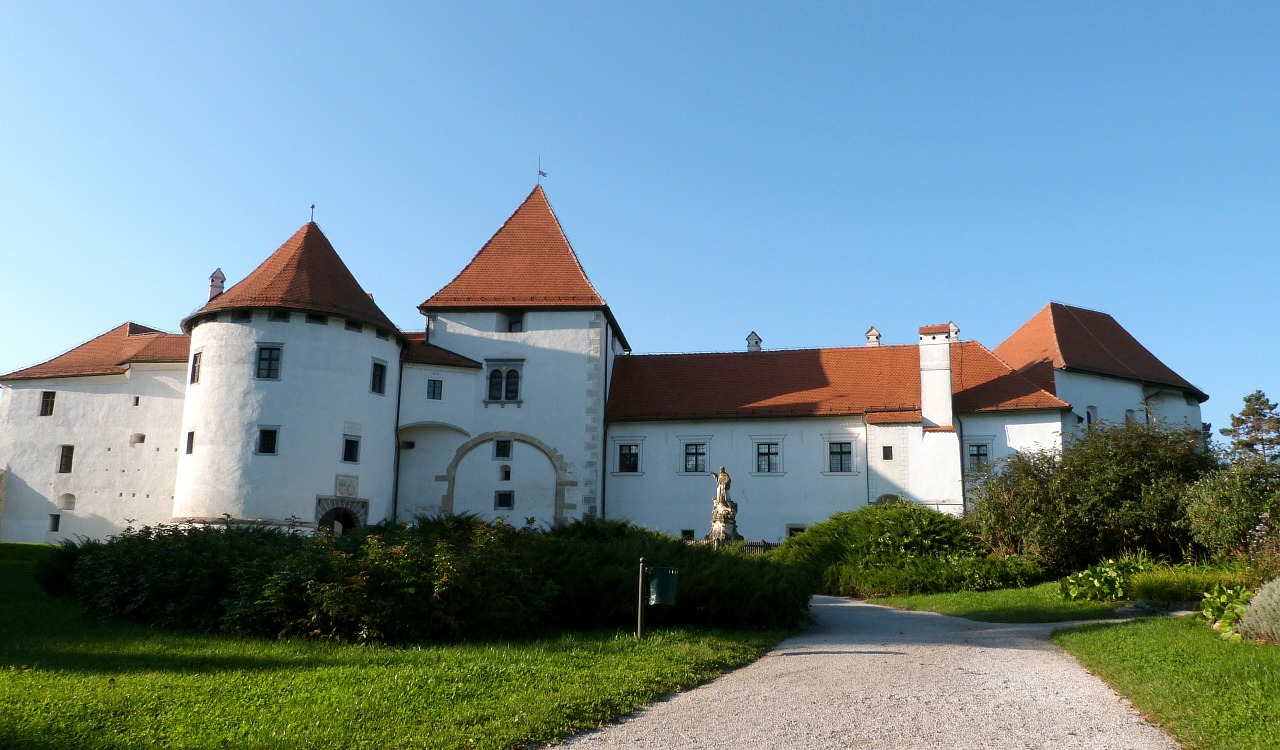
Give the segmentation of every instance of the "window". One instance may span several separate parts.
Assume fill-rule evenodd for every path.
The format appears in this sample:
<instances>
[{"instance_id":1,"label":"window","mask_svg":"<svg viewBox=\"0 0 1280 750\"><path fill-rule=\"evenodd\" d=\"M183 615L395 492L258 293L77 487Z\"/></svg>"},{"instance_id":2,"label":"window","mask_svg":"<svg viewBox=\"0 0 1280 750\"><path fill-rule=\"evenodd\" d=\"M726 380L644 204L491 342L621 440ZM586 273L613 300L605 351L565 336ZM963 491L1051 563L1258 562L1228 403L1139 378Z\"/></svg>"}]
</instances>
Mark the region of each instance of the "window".
<instances>
[{"instance_id":1,"label":"window","mask_svg":"<svg viewBox=\"0 0 1280 750\"><path fill-rule=\"evenodd\" d=\"M512 455L512 441L508 439L500 439L494 441L494 459L509 459Z\"/></svg>"},{"instance_id":2,"label":"window","mask_svg":"<svg viewBox=\"0 0 1280 750\"><path fill-rule=\"evenodd\" d=\"M199 383L202 356L202 352L197 352L193 354L189 382L191 384L195 384Z\"/></svg>"},{"instance_id":3,"label":"window","mask_svg":"<svg viewBox=\"0 0 1280 750\"><path fill-rule=\"evenodd\" d=\"M893 461L893 446L882 446L882 460L887 461Z\"/></svg>"},{"instance_id":4,"label":"window","mask_svg":"<svg viewBox=\"0 0 1280 750\"><path fill-rule=\"evenodd\" d=\"M185 453L189 455L193 453L195 435L195 431L188 431L186 436Z\"/></svg>"},{"instance_id":5,"label":"window","mask_svg":"<svg viewBox=\"0 0 1280 750\"><path fill-rule=\"evenodd\" d=\"M290 322L291 318L291 313L287 310L280 310L274 309L268 311L268 321L275 322Z\"/></svg>"},{"instance_id":6,"label":"window","mask_svg":"<svg viewBox=\"0 0 1280 750\"><path fill-rule=\"evenodd\" d=\"M253 315L252 310L234 310L232 313L232 322L251 322Z\"/></svg>"},{"instance_id":7,"label":"window","mask_svg":"<svg viewBox=\"0 0 1280 750\"><path fill-rule=\"evenodd\" d=\"M76 498L74 494L65 494L60 497L60 500L59 504L61 509L67 511L74 511L76 506Z\"/></svg>"},{"instance_id":8,"label":"window","mask_svg":"<svg viewBox=\"0 0 1280 750\"><path fill-rule=\"evenodd\" d=\"M1097 420L1097 406L1088 406L1086 410L1086 426L1091 427Z\"/></svg>"},{"instance_id":9,"label":"window","mask_svg":"<svg viewBox=\"0 0 1280 750\"><path fill-rule=\"evenodd\" d=\"M386 383L387 365L382 362L374 361L372 365L371 382L371 392L378 394L385 394Z\"/></svg>"},{"instance_id":10,"label":"window","mask_svg":"<svg viewBox=\"0 0 1280 750\"><path fill-rule=\"evenodd\" d=\"M307 323L322 325L327 325L328 321L328 316L323 314L313 313L307 313L305 319Z\"/></svg>"},{"instance_id":11,"label":"window","mask_svg":"<svg viewBox=\"0 0 1280 750\"><path fill-rule=\"evenodd\" d=\"M282 347L274 345L270 346L258 346L256 378L276 380L280 379L282 352Z\"/></svg>"},{"instance_id":12,"label":"window","mask_svg":"<svg viewBox=\"0 0 1280 750\"><path fill-rule=\"evenodd\" d=\"M787 537L793 537L803 532L806 528L806 526L802 524L788 524L786 527L786 533Z\"/></svg>"},{"instance_id":13,"label":"window","mask_svg":"<svg viewBox=\"0 0 1280 750\"><path fill-rule=\"evenodd\" d=\"M53 533L57 533L60 529L60 514L50 514L48 517L48 532Z\"/></svg>"},{"instance_id":14,"label":"window","mask_svg":"<svg viewBox=\"0 0 1280 750\"><path fill-rule=\"evenodd\" d=\"M70 445L61 445L60 449L57 473L68 474L72 472L73 466L74 446Z\"/></svg>"},{"instance_id":15,"label":"window","mask_svg":"<svg viewBox=\"0 0 1280 750\"><path fill-rule=\"evenodd\" d=\"M494 498L494 510L514 510L514 491L496 491Z\"/></svg>"},{"instance_id":16,"label":"window","mask_svg":"<svg viewBox=\"0 0 1280 750\"><path fill-rule=\"evenodd\" d=\"M439 379L428 379L427 384L427 398L430 400L442 400L443 381Z\"/></svg>"},{"instance_id":17,"label":"window","mask_svg":"<svg viewBox=\"0 0 1280 750\"><path fill-rule=\"evenodd\" d=\"M623 473L637 473L639 470L639 462L640 454L639 445L635 444L620 444L618 447L619 451L618 456L618 472Z\"/></svg>"},{"instance_id":18,"label":"window","mask_svg":"<svg viewBox=\"0 0 1280 750\"><path fill-rule=\"evenodd\" d=\"M756 444L756 469L757 473L778 473L781 472L779 443L769 442L762 442Z\"/></svg>"},{"instance_id":19,"label":"window","mask_svg":"<svg viewBox=\"0 0 1280 750\"><path fill-rule=\"evenodd\" d=\"M278 455L278 427L263 427L259 428L256 448L255 453L262 455Z\"/></svg>"},{"instance_id":20,"label":"window","mask_svg":"<svg viewBox=\"0 0 1280 750\"><path fill-rule=\"evenodd\" d=\"M847 441L843 442L828 442L828 471L834 473L848 473L853 471L852 452L852 442Z\"/></svg>"},{"instance_id":21,"label":"window","mask_svg":"<svg viewBox=\"0 0 1280 750\"><path fill-rule=\"evenodd\" d=\"M505 314L505 331L509 333L524 332L524 327L523 325L524 315L523 311L512 311Z\"/></svg>"},{"instance_id":22,"label":"window","mask_svg":"<svg viewBox=\"0 0 1280 750\"><path fill-rule=\"evenodd\" d=\"M130 436L129 443L131 447L136 445L145 443L146 436L142 433L135 433Z\"/></svg>"},{"instance_id":23,"label":"window","mask_svg":"<svg viewBox=\"0 0 1280 750\"><path fill-rule=\"evenodd\" d=\"M695 530L691 529L681 529L681 539L687 541L691 541L695 540Z\"/></svg>"},{"instance_id":24,"label":"window","mask_svg":"<svg viewBox=\"0 0 1280 750\"><path fill-rule=\"evenodd\" d=\"M360 450L360 436L344 435L342 461L346 463L358 463Z\"/></svg>"},{"instance_id":25,"label":"window","mask_svg":"<svg viewBox=\"0 0 1280 750\"><path fill-rule=\"evenodd\" d=\"M968 470L973 471L979 470L989 464L989 448L987 444L970 444L967 446L968 466Z\"/></svg>"},{"instance_id":26,"label":"window","mask_svg":"<svg viewBox=\"0 0 1280 750\"><path fill-rule=\"evenodd\" d=\"M350 319L345 320L345 329L349 331L362 332L364 327L362 323L358 321Z\"/></svg>"},{"instance_id":27,"label":"window","mask_svg":"<svg viewBox=\"0 0 1280 750\"><path fill-rule=\"evenodd\" d=\"M488 395L487 402L518 402L520 398L521 372L521 363L489 363L490 371L488 377Z\"/></svg>"},{"instance_id":28,"label":"window","mask_svg":"<svg viewBox=\"0 0 1280 750\"><path fill-rule=\"evenodd\" d=\"M137 408L140 404L140 397L138 396L134 396L133 399L133 406Z\"/></svg>"},{"instance_id":29,"label":"window","mask_svg":"<svg viewBox=\"0 0 1280 750\"><path fill-rule=\"evenodd\" d=\"M44 391L41 395L41 400L39 412L39 416L50 416L53 414L56 396L56 392L50 391Z\"/></svg>"},{"instance_id":30,"label":"window","mask_svg":"<svg viewBox=\"0 0 1280 750\"><path fill-rule=\"evenodd\" d=\"M512 472L511 471L511 467L508 465L504 465L500 467L499 476L499 481L511 481Z\"/></svg>"},{"instance_id":31,"label":"window","mask_svg":"<svg viewBox=\"0 0 1280 750\"><path fill-rule=\"evenodd\" d=\"M375 330L375 334L378 339L384 340L388 340L389 336L388 332L380 328Z\"/></svg>"},{"instance_id":32,"label":"window","mask_svg":"<svg viewBox=\"0 0 1280 750\"><path fill-rule=\"evenodd\" d=\"M403 450L413 450L416 446L416 441L400 441L400 448Z\"/></svg>"},{"instance_id":33,"label":"window","mask_svg":"<svg viewBox=\"0 0 1280 750\"><path fill-rule=\"evenodd\" d=\"M706 467L707 447L705 443L685 443L684 448L684 473L706 473Z\"/></svg>"}]
</instances>

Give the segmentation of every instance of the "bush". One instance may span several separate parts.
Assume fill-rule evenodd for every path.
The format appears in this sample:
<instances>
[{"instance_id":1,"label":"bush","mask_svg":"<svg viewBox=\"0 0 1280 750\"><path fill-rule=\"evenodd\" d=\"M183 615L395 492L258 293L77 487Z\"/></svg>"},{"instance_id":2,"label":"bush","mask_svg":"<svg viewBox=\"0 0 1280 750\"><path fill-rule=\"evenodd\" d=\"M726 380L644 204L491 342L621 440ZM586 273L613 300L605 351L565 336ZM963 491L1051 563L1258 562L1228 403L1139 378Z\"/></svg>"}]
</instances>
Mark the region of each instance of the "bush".
<instances>
[{"instance_id":1,"label":"bush","mask_svg":"<svg viewBox=\"0 0 1280 750\"><path fill-rule=\"evenodd\" d=\"M1202 477L1188 488L1186 494L1186 521L1194 539L1220 560L1243 556L1248 552L1251 532L1258 526L1263 515L1280 515L1280 465L1254 455L1237 460Z\"/></svg>"},{"instance_id":2,"label":"bush","mask_svg":"<svg viewBox=\"0 0 1280 750\"><path fill-rule=\"evenodd\" d=\"M1136 573L1130 580L1128 588L1133 599L1148 600L1162 602L1200 602L1207 592L1217 586L1240 586L1246 583L1246 573L1240 570L1217 568L1187 567L1163 567Z\"/></svg>"},{"instance_id":3,"label":"bush","mask_svg":"<svg viewBox=\"0 0 1280 750\"><path fill-rule=\"evenodd\" d=\"M1234 586L1218 584L1204 594L1202 602L1201 615L1216 629L1221 631L1224 638L1230 638L1234 635L1237 624L1246 612L1253 593L1243 586Z\"/></svg>"},{"instance_id":4,"label":"bush","mask_svg":"<svg viewBox=\"0 0 1280 750\"><path fill-rule=\"evenodd\" d=\"M1115 557L1127 550L1144 550L1156 556L1179 556L1191 540L1182 520L1182 488L1214 467L1214 458L1202 449L1199 432L1189 428L1172 429L1136 424L1092 427L1082 438L1069 438L1060 453L1015 454L1004 461L999 471L990 474L974 487L969 519L978 535L994 550L1033 556L1055 571L1077 570L1106 557Z\"/></svg>"},{"instance_id":5,"label":"bush","mask_svg":"<svg viewBox=\"0 0 1280 750\"><path fill-rule=\"evenodd\" d=\"M1237 630L1243 637L1272 643L1280 645L1280 577L1264 585L1250 603L1239 620Z\"/></svg>"},{"instance_id":6,"label":"bush","mask_svg":"<svg viewBox=\"0 0 1280 750\"><path fill-rule=\"evenodd\" d=\"M1072 601L1112 601L1133 598L1129 584L1131 579L1137 574L1154 568L1155 564L1143 554L1139 553L1124 556L1118 559L1108 559L1061 580L1060 588L1063 598Z\"/></svg>"},{"instance_id":7,"label":"bush","mask_svg":"<svg viewBox=\"0 0 1280 750\"><path fill-rule=\"evenodd\" d=\"M936 593L965 590L976 591L1029 586L1044 580L1045 570L1037 563L1023 558L994 556L980 557L954 555L946 557L915 557L902 560L898 564L873 566L845 564L833 566L825 574L823 590L836 595L863 598L911 594Z\"/></svg>"}]
</instances>

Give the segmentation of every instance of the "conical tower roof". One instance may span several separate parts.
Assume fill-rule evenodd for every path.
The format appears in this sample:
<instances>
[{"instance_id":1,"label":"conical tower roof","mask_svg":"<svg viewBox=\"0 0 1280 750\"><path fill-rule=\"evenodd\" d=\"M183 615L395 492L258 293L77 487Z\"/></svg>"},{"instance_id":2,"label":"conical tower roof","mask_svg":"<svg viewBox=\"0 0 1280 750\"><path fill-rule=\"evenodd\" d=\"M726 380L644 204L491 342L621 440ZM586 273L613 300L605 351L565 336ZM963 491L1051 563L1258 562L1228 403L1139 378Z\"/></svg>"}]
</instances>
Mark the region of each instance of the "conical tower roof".
<instances>
[{"instance_id":1,"label":"conical tower roof","mask_svg":"<svg viewBox=\"0 0 1280 750\"><path fill-rule=\"evenodd\" d=\"M420 306L421 311L470 309L525 308L597 309L605 307L605 302L589 281L541 187L537 186L503 225L454 279Z\"/></svg>"},{"instance_id":2,"label":"conical tower roof","mask_svg":"<svg viewBox=\"0 0 1280 750\"><path fill-rule=\"evenodd\" d=\"M340 315L379 327L391 333L399 333L397 328L361 287L316 223L308 222L250 274L191 315L182 324L183 330L189 332L194 320L208 313L231 309L280 308Z\"/></svg>"}]
</instances>

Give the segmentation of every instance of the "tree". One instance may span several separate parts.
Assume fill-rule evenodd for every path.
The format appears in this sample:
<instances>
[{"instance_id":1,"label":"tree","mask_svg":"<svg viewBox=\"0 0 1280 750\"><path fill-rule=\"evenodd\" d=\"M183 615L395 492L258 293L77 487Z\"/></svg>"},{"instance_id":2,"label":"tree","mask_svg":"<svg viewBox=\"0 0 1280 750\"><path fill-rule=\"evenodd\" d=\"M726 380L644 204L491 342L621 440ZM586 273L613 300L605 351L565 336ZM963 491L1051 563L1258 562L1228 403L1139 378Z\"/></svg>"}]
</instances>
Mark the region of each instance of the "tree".
<instances>
[{"instance_id":1,"label":"tree","mask_svg":"<svg viewBox=\"0 0 1280 750\"><path fill-rule=\"evenodd\" d=\"M1231 416L1231 426L1220 431L1223 435L1231 438L1230 450L1234 455L1241 457L1252 455L1260 456L1272 461L1280 461L1280 412L1277 412L1277 403L1269 401L1260 389L1244 397L1244 406L1240 412Z\"/></svg>"}]
</instances>

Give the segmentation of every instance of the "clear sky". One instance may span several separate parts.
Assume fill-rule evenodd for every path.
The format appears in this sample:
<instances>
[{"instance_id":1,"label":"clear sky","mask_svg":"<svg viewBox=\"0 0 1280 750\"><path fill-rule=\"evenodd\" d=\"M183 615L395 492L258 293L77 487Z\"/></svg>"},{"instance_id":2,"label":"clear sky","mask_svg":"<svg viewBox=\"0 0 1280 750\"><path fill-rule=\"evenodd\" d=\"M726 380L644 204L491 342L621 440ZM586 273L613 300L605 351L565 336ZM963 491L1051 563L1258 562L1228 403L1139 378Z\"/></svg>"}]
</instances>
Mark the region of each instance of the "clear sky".
<instances>
[{"instance_id":1,"label":"clear sky","mask_svg":"<svg viewBox=\"0 0 1280 750\"><path fill-rule=\"evenodd\" d=\"M423 328L416 306L450 280L533 188L540 154L546 191L589 275L637 352L738 350L754 328L769 348L858 345L873 324L890 344L912 342L918 325L955 320L965 337L993 347L1051 300L1108 311L1169 366L1210 394L1204 418L1220 428L1254 388L1280 398L1280 247L1280 4L1274 3L413 3L0 3L0 373L43 361L126 320L169 330L206 299L208 275L219 265L233 284L307 221L309 209L364 287L403 329Z\"/></svg>"}]
</instances>

